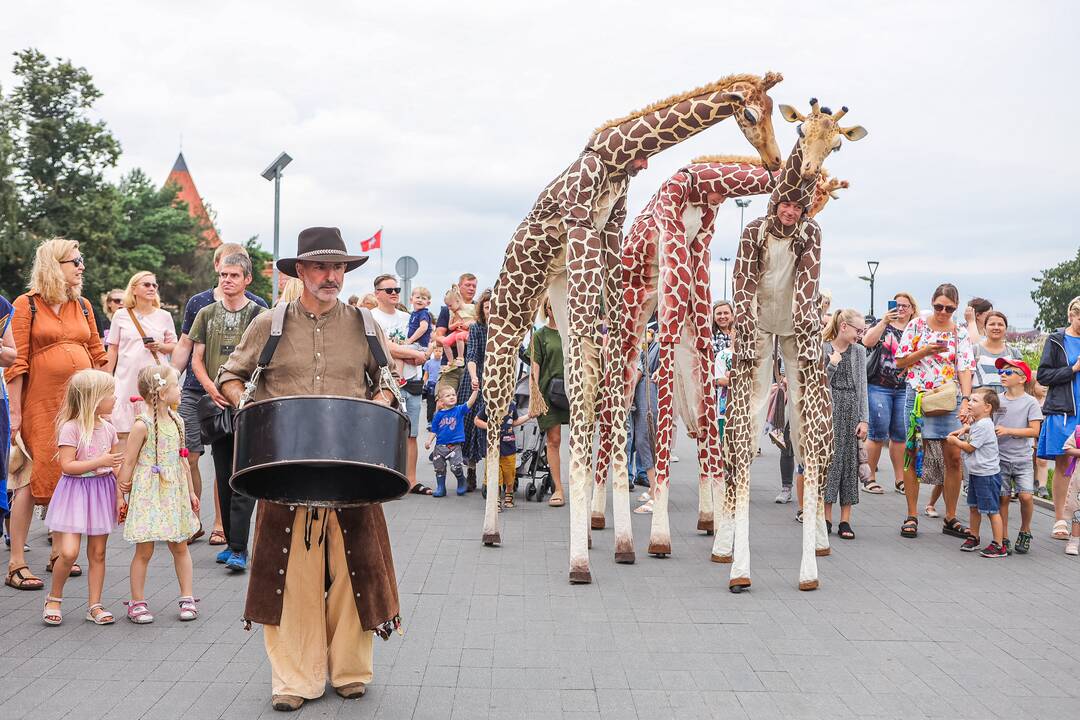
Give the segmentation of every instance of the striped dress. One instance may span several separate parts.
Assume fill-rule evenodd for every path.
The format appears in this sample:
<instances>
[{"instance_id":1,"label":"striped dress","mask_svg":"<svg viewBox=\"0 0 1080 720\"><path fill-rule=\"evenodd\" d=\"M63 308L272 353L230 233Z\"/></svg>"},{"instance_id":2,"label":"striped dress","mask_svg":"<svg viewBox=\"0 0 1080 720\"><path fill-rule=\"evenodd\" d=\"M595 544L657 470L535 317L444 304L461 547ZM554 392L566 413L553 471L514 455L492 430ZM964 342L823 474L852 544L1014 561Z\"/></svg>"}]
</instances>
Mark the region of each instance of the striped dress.
<instances>
[{"instance_id":1,"label":"striped dress","mask_svg":"<svg viewBox=\"0 0 1080 720\"><path fill-rule=\"evenodd\" d=\"M471 464L482 460L486 452L486 432L474 426L474 419L483 407L483 397L481 393L465 419L465 441L463 447L463 455L465 462ZM466 366L469 362L475 363L477 368L477 378L480 383L482 392L484 362L485 358L488 326L477 322L470 327L465 353ZM467 370L463 374L458 390L458 404L465 403L472 391L471 377Z\"/></svg>"}]
</instances>

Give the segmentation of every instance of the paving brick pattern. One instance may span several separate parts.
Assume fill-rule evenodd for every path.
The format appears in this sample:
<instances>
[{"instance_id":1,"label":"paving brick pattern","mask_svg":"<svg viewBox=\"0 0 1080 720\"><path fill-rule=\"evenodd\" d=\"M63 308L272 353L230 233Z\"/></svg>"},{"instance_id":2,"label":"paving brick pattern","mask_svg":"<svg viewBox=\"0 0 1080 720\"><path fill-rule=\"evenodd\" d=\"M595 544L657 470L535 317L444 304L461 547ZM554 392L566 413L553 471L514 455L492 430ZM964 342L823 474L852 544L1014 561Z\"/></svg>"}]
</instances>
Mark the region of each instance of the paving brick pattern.
<instances>
[{"instance_id":1,"label":"paving brick pattern","mask_svg":"<svg viewBox=\"0 0 1080 720\"><path fill-rule=\"evenodd\" d=\"M412 496L387 506L407 633L376 644L376 678L365 699L344 702L332 694L304 706L298 717L401 718L822 718L1069 718L1080 712L1080 561L1063 556L1063 544L1049 539L1050 515L1038 509L1031 555L992 561L958 551L959 541L940 534L940 522L922 518L922 534L915 542L899 538L902 497L864 495L854 514L855 542L834 541L834 554L820 560L821 590L806 594L796 590L800 530L790 505L775 505L777 458L769 452L755 463L752 512L753 590L738 596L727 592L727 567L708 562L711 539L697 533L693 449L680 437L672 498L673 556L663 560L646 557L648 517L633 516L638 562L630 567L613 563L611 530L593 533L593 585L567 585L567 512L523 502L503 516L503 547L485 549L479 541L483 505L479 494L437 500ZM159 618L153 625L97 627L85 622L86 584L74 578L67 587L64 626L50 629L40 625L42 594L0 588L0 716L3 720L69 718L235 719L278 716L269 708L269 672L259 629L245 633L239 622L247 582L215 565L204 541L192 546L202 617L192 624L177 621L175 581L167 548L160 546L152 564L147 597ZM105 601L121 617L131 551L118 533L110 542ZM30 558L39 575L48 556L42 527L35 521Z\"/></svg>"}]
</instances>

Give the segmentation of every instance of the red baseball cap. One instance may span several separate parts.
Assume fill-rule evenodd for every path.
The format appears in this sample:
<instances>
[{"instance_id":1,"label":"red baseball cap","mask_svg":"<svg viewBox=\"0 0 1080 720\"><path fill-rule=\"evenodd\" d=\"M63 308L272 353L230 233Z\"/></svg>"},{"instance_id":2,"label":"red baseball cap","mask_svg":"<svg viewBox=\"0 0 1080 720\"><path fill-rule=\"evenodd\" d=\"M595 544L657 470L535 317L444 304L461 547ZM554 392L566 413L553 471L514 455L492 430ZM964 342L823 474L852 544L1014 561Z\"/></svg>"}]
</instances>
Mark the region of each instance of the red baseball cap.
<instances>
[{"instance_id":1,"label":"red baseball cap","mask_svg":"<svg viewBox=\"0 0 1080 720\"><path fill-rule=\"evenodd\" d=\"M1000 357L996 359L995 364L996 369L1000 370L1007 366L1013 367L1019 369L1024 373L1026 382L1031 382L1032 378L1032 373L1030 368L1024 361L1006 357Z\"/></svg>"}]
</instances>

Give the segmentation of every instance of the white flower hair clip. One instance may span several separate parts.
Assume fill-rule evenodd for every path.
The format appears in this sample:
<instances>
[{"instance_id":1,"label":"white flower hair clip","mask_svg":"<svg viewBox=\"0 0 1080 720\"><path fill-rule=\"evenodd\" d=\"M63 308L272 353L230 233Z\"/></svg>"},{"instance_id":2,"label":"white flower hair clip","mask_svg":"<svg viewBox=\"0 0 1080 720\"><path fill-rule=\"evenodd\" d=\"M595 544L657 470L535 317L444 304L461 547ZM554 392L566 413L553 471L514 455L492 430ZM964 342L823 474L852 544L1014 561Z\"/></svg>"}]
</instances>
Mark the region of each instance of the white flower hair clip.
<instances>
[{"instance_id":1,"label":"white flower hair clip","mask_svg":"<svg viewBox=\"0 0 1080 720\"><path fill-rule=\"evenodd\" d=\"M158 386L163 388L167 385L167 381L162 377L160 373L154 373L153 377L157 382Z\"/></svg>"}]
</instances>

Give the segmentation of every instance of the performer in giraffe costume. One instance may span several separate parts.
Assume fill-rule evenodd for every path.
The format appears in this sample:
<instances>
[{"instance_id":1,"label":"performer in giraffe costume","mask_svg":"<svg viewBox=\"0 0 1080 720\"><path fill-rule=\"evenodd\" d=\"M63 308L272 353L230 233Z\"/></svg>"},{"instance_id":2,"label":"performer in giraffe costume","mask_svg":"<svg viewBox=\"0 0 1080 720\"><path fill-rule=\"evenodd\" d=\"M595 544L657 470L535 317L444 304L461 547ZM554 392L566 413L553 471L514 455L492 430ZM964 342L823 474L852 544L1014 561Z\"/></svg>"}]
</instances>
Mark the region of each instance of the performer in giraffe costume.
<instances>
[{"instance_id":1,"label":"performer in giraffe costume","mask_svg":"<svg viewBox=\"0 0 1080 720\"><path fill-rule=\"evenodd\" d=\"M790 122L799 122L799 139L785 164L769 202L768 214L747 224L742 235L733 275L733 293L735 314L734 365L723 447L723 462L728 486L714 541L713 560L724 562L734 554L729 586L734 593L750 586L749 519L749 468L757 450L771 382L774 337L778 339L786 369L791 401L796 411L791 423L791 435L805 471L803 546L799 588L806 591L818 588L816 555L829 554L822 504L823 482L832 454L831 401L821 357L821 318L819 296L821 233L818 224L806 216L824 158L841 147L841 137L856 142L868 133L860 126L841 128L838 123L848 108L833 114L811 98L811 114L806 117L790 106L780 106L783 117Z\"/></svg>"},{"instance_id":2,"label":"performer in giraffe costume","mask_svg":"<svg viewBox=\"0 0 1080 720\"><path fill-rule=\"evenodd\" d=\"M531 325L543 293L547 290L565 348L566 383L571 405L570 444L570 581L591 582L588 558L588 507L597 388L600 371L599 345L602 332L619 332L614 322L619 283L619 257L628 179L647 166L648 158L733 115L744 134L768 166L778 168L781 162L771 123L772 100L766 92L783 77L771 72L764 76L732 75L707 86L667 99L597 129L578 158L545 188L509 243L493 293L486 359L484 393L489 414L507 407L512 393L517 352L526 331ZM483 534L484 544L500 543L496 493L488 493ZM498 477L497 433L489 433L486 477ZM628 507L628 487L623 485Z\"/></svg>"},{"instance_id":3,"label":"performer in giraffe costume","mask_svg":"<svg viewBox=\"0 0 1080 720\"><path fill-rule=\"evenodd\" d=\"M699 466L699 530L711 532L714 526L713 495L723 497L721 453L715 398L711 391L714 359L711 338L710 246L717 206L728 198L768 193L774 179L758 158L734 156L708 156L695 159L668 179L636 218L622 246L622 300L618 312L621 334L622 377L613 376L610 363L605 374L592 513L592 529L605 527L606 480L611 463L619 474L625 466L626 416L632 398L634 369L638 362L645 325L659 304L658 420L655 487L649 553L664 557L671 552L668 512L668 473L675 408L697 442ZM849 184L831 179L822 170L809 215L816 216L838 189ZM616 559L632 561L632 528L615 523L616 547L631 547L631 555Z\"/></svg>"}]
</instances>

